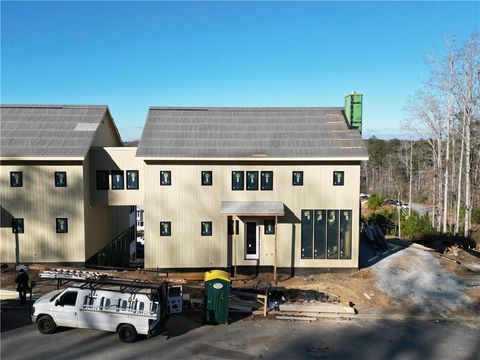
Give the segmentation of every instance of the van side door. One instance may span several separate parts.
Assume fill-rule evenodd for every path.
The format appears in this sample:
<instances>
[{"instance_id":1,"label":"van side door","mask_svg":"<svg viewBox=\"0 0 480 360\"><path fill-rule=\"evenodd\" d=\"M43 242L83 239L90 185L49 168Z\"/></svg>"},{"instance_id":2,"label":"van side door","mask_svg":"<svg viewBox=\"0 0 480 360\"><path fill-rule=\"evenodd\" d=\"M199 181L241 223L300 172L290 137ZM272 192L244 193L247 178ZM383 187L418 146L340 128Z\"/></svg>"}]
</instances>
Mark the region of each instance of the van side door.
<instances>
[{"instance_id":1,"label":"van side door","mask_svg":"<svg viewBox=\"0 0 480 360\"><path fill-rule=\"evenodd\" d=\"M78 309L77 302L79 301L78 292L77 290L67 290L57 299L55 300L54 313L54 319L57 325L57 326L74 327L78 327Z\"/></svg>"}]
</instances>

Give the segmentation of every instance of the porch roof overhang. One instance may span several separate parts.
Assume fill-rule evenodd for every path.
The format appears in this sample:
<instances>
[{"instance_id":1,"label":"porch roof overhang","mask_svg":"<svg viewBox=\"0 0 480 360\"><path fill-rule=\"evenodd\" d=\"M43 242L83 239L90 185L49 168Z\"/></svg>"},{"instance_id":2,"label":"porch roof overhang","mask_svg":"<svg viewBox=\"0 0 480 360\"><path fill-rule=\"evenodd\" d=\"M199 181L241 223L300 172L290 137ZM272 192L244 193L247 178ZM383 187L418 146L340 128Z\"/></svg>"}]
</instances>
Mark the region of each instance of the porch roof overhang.
<instances>
[{"instance_id":1,"label":"porch roof overhang","mask_svg":"<svg viewBox=\"0 0 480 360\"><path fill-rule=\"evenodd\" d=\"M284 216L284 205L282 202L272 201L222 201L221 206L220 213L224 215L249 216Z\"/></svg>"}]
</instances>

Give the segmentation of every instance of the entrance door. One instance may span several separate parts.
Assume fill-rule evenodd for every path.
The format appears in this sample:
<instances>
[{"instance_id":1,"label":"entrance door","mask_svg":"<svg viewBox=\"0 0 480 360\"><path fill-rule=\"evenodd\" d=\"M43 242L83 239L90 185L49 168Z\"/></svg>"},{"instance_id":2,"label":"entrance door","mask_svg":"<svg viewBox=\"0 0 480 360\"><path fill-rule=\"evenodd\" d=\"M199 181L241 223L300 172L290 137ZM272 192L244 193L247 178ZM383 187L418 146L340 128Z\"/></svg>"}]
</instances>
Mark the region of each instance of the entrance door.
<instances>
[{"instance_id":1,"label":"entrance door","mask_svg":"<svg viewBox=\"0 0 480 360\"><path fill-rule=\"evenodd\" d=\"M256 221L246 221L245 226L245 259L259 259L259 227Z\"/></svg>"}]
</instances>

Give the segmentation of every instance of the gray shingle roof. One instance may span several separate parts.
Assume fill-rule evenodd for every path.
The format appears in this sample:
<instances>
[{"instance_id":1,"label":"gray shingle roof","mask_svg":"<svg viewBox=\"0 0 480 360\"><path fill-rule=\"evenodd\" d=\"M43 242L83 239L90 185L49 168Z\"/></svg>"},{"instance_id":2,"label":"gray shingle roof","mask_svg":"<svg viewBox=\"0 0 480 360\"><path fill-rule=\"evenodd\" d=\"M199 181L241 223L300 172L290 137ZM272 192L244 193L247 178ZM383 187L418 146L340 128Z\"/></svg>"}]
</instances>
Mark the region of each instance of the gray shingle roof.
<instances>
[{"instance_id":1,"label":"gray shingle roof","mask_svg":"<svg viewBox=\"0 0 480 360\"><path fill-rule=\"evenodd\" d=\"M107 106L24 105L0 105L0 157L85 157L94 139L96 130L107 110Z\"/></svg>"},{"instance_id":2,"label":"gray shingle roof","mask_svg":"<svg viewBox=\"0 0 480 360\"><path fill-rule=\"evenodd\" d=\"M144 157L231 158L245 158L256 157L281 158L364 158L369 155L358 130L348 128L342 108L181 108L151 107L148 116L137 151L137 156Z\"/></svg>"}]
</instances>

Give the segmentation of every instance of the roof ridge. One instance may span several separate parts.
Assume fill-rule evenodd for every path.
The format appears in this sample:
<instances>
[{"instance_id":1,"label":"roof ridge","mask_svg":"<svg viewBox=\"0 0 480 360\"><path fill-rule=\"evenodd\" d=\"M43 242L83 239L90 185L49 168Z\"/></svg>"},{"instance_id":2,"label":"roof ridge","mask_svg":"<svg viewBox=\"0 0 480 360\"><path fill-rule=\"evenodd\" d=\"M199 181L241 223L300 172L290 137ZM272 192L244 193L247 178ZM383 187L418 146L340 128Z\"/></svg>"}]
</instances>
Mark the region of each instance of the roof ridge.
<instances>
[{"instance_id":1,"label":"roof ridge","mask_svg":"<svg viewBox=\"0 0 480 360\"><path fill-rule=\"evenodd\" d=\"M51 109L75 108L108 108L108 105L70 105L50 104L0 104L0 108L33 108L44 109L42 108Z\"/></svg>"},{"instance_id":2,"label":"roof ridge","mask_svg":"<svg viewBox=\"0 0 480 360\"><path fill-rule=\"evenodd\" d=\"M263 110L342 110L345 108L340 106L336 107L253 107L249 106L243 107L228 107L202 106L198 107L190 106L151 106L148 110L160 110L183 111L197 111L220 110L256 110L254 111Z\"/></svg>"}]
</instances>

